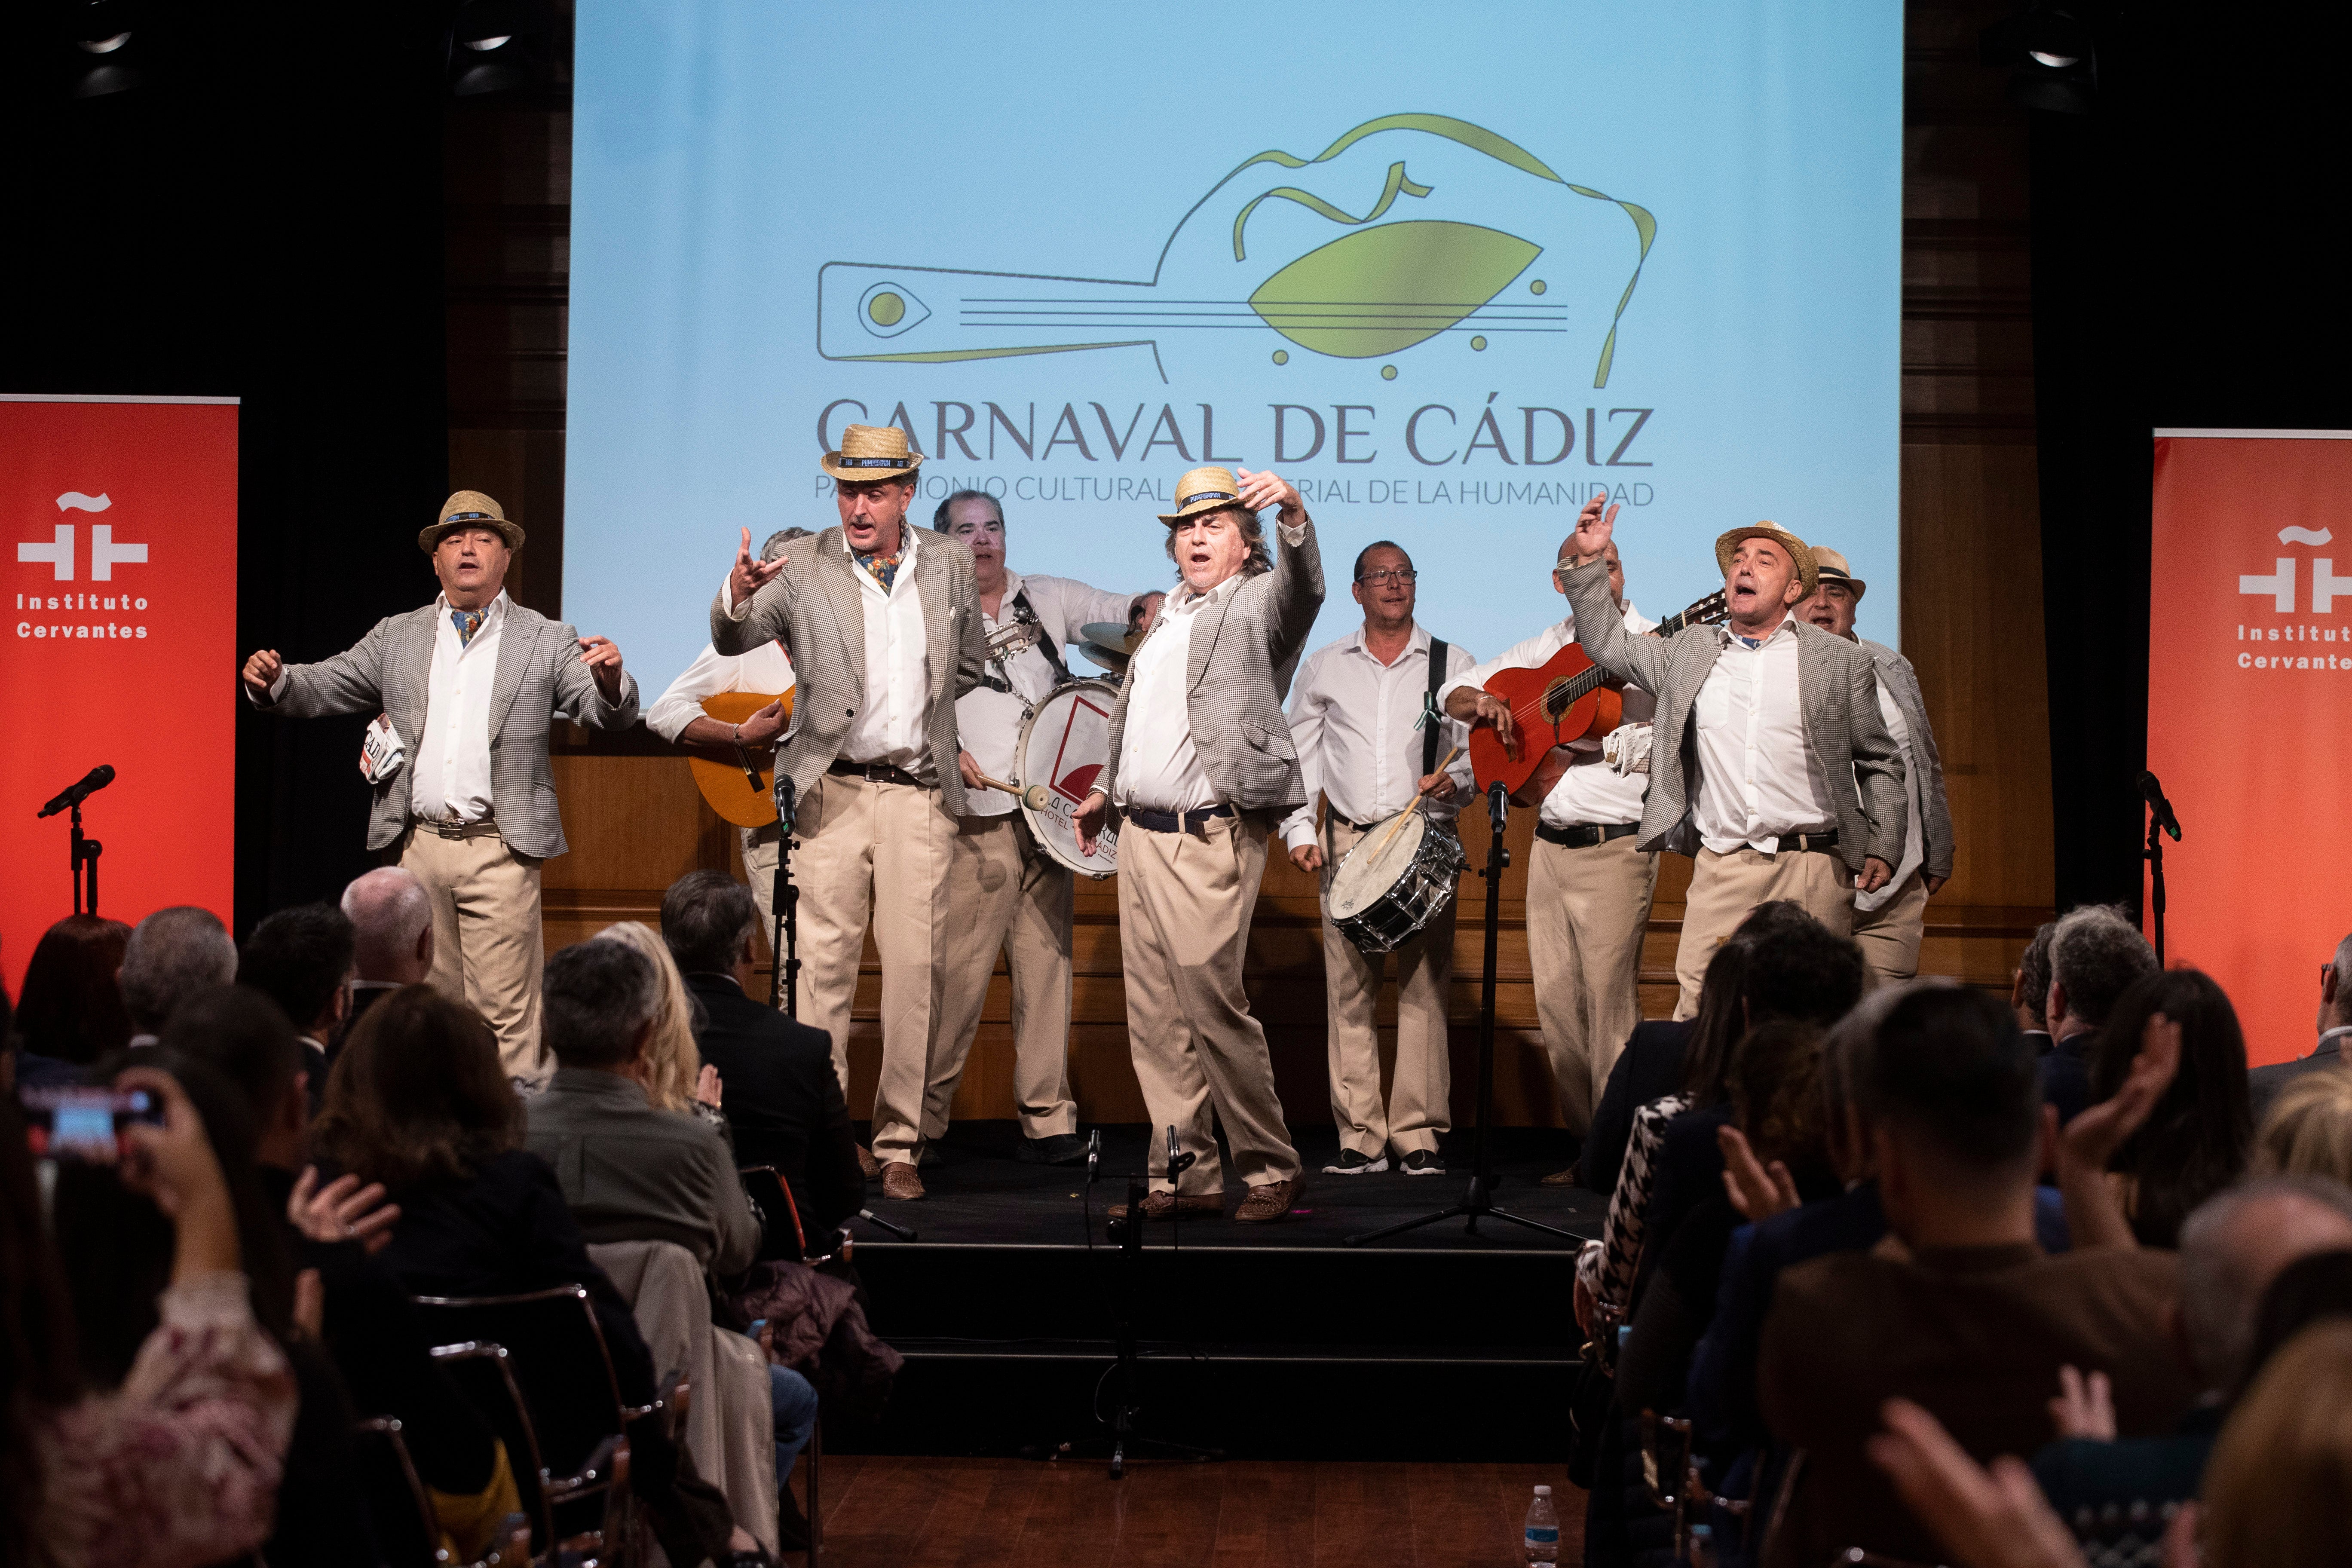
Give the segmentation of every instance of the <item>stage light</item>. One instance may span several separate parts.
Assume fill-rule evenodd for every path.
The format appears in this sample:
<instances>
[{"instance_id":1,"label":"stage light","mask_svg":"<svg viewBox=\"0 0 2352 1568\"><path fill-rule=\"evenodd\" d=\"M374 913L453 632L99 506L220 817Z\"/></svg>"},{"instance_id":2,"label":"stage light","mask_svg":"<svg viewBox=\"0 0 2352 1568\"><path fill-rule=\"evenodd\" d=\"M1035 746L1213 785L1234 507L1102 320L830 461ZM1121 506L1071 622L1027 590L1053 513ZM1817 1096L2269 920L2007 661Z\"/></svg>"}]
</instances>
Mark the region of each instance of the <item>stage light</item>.
<instances>
[{"instance_id":1,"label":"stage light","mask_svg":"<svg viewBox=\"0 0 2352 1568\"><path fill-rule=\"evenodd\" d=\"M79 100L103 96L138 86L144 76L138 64L139 50L131 47L141 22L132 0L74 0L62 8L65 38L73 51L67 56L66 72L69 95Z\"/></svg>"},{"instance_id":2,"label":"stage light","mask_svg":"<svg viewBox=\"0 0 2352 1568\"><path fill-rule=\"evenodd\" d=\"M467 0L457 7L451 25L448 74L449 89L454 96L471 97L530 85L538 74L530 38L542 29L543 19L530 0Z\"/></svg>"},{"instance_id":3,"label":"stage light","mask_svg":"<svg viewBox=\"0 0 2352 1568\"><path fill-rule=\"evenodd\" d=\"M1980 60L1987 65L2013 67L2003 94L2011 101L2028 108L2074 114L2090 114L2096 106L2097 66L2093 27L2079 5L2036 0L2021 13L1984 28L1980 35Z\"/></svg>"}]
</instances>

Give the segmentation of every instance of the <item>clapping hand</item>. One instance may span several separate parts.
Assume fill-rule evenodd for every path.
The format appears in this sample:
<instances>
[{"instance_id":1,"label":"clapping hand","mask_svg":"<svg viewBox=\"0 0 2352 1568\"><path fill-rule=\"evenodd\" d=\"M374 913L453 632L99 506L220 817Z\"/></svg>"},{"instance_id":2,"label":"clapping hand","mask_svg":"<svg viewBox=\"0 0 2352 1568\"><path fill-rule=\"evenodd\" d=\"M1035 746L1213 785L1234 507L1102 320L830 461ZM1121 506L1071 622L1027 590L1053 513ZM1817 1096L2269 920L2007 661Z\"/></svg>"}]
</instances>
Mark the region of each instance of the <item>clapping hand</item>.
<instances>
[{"instance_id":1,"label":"clapping hand","mask_svg":"<svg viewBox=\"0 0 2352 1568\"><path fill-rule=\"evenodd\" d=\"M1737 1127L1726 1126L1717 1130L1717 1142L1725 1161L1723 1182L1731 1204L1751 1224L1799 1206L1801 1202L1790 1173L1783 1161L1774 1160L1768 1168L1756 1156L1745 1134Z\"/></svg>"}]
</instances>

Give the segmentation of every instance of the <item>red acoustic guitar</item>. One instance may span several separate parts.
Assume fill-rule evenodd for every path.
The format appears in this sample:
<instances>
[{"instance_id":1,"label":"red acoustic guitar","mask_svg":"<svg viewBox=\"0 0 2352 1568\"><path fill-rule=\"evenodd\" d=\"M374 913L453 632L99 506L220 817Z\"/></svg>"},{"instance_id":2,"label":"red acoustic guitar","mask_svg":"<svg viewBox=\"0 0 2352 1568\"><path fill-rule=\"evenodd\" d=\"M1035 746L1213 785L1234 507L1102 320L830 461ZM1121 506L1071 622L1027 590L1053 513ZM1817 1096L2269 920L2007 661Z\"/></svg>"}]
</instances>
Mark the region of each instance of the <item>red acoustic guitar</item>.
<instances>
[{"instance_id":1,"label":"red acoustic guitar","mask_svg":"<svg viewBox=\"0 0 2352 1568\"><path fill-rule=\"evenodd\" d=\"M1481 724L1470 730L1469 747L1474 773L1482 792L1499 781L1516 796L1552 749L1583 738L1600 739L1622 722L1622 695L1610 685L1611 677L1576 643L1570 643L1537 669L1502 669L1487 681L1484 689L1507 702L1519 739L1516 756L1505 748L1493 727ZM1669 637L1690 626L1714 623L1728 616L1723 593L1718 592L1659 623L1656 635Z\"/></svg>"}]
</instances>

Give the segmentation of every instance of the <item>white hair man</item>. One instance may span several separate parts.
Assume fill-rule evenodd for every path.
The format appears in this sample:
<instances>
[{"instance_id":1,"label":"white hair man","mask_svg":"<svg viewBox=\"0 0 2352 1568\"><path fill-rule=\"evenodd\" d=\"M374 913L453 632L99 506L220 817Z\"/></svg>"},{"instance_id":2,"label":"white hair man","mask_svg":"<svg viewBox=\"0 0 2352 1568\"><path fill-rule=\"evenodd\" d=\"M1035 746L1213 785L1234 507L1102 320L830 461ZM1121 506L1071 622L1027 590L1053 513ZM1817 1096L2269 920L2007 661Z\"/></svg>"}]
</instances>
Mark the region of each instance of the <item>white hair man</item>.
<instances>
[{"instance_id":1,"label":"white hair man","mask_svg":"<svg viewBox=\"0 0 2352 1568\"><path fill-rule=\"evenodd\" d=\"M344 890L339 904L355 929L357 977L353 984L351 1019L352 1025L375 1002L394 989L430 981L435 952L431 898L415 875L400 867L380 867L353 879Z\"/></svg>"},{"instance_id":2,"label":"white hair man","mask_svg":"<svg viewBox=\"0 0 2352 1568\"><path fill-rule=\"evenodd\" d=\"M2043 1009L2053 1044L2040 1058L2044 1100L2058 1110L2062 1122L2069 1121L2090 1102L2089 1058L2097 1032L2123 994L2135 982L2160 968L2153 949L2136 926L2110 905L2087 905L2070 911L2056 923L2050 943L2050 981Z\"/></svg>"},{"instance_id":3,"label":"white hair man","mask_svg":"<svg viewBox=\"0 0 2352 1568\"><path fill-rule=\"evenodd\" d=\"M2258 1125L2272 1100L2294 1079L2314 1071L2343 1067L2345 1041L2352 1037L2352 935L2346 935L2320 968L2316 1043L2311 1051L2292 1060L2263 1066L2249 1074L2252 1111Z\"/></svg>"},{"instance_id":4,"label":"white hair man","mask_svg":"<svg viewBox=\"0 0 2352 1568\"><path fill-rule=\"evenodd\" d=\"M118 979L133 1028L131 1046L154 1045L174 1007L199 991L234 983L239 963L238 949L221 921L210 911L195 906L174 906L154 911L138 923L127 942Z\"/></svg>"},{"instance_id":5,"label":"white hair man","mask_svg":"<svg viewBox=\"0 0 2352 1568\"><path fill-rule=\"evenodd\" d=\"M1141 630L1163 595L1107 593L1073 579L1017 574L1007 565L1005 519L1001 503L987 491L965 489L947 496L935 515L935 528L971 552L983 629L991 649L980 685L958 699L959 770L967 791L949 870L948 936L938 1037L925 1096L922 1133L926 1143L944 1134L1000 951L1010 980L1014 1053L1013 1083L1022 1138L1015 1153L1033 1163L1070 1165L1086 1158L1066 1071L1072 973L1073 872L1037 847L1014 798L983 782L1013 780L1021 771L1015 753L1023 729L1036 705L1072 678L1061 648L1082 640L1082 627L1105 621Z\"/></svg>"}]
</instances>

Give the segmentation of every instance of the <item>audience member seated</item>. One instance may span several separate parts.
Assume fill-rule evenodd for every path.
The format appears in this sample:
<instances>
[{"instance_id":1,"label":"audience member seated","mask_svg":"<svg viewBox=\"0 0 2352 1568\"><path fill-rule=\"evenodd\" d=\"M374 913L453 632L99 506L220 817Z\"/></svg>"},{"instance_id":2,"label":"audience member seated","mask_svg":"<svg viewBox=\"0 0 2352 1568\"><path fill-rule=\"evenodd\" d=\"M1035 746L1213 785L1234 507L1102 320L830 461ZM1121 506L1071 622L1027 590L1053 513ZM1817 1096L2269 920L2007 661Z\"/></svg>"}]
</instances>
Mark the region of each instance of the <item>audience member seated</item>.
<instances>
[{"instance_id":1,"label":"audience member seated","mask_svg":"<svg viewBox=\"0 0 2352 1568\"><path fill-rule=\"evenodd\" d=\"M112 1393L85 1392L65 1270L50 1236L23 1120L11 1098L0 1098L0 1561L67 1564L135 1563L163 1568L195 1568L250 1553L269 1535L297 1399L284 1356L256 1319L242 1268L238 1229L227 1185L192 1102L164 1073L134 1068L117 1086L146 1088L163 1101L163 1125L132 1127L121 1179L169 1215L173 1240L168 1283L156 1302L157 1323Z\"/></svg>"},{"instance_id":2,"label":"audience member seated","mask_svg":"<svg viewBox=\"0 0 2352 1568\"><path fill-rule=\"evenodd\" d=\"M725 1084L725 1104L739 1166L773 1166L793 1196L808 1240L814 1245L866 1205L866 1192L851 1122L824 1032L797 1023L747 994L746 983L759 917L749 889L718 871L698 871L681 879L667 892L661 910L662 934L705 1018L697 1037L703 1063L717 1069Z\"/></svg>"},{"instance_id":3,"label":"audience member seated","mask_svg":"<svg viewBox=\"0 0 2352 1568\"><path fill-rule=\"evenodd\" d=\"M174 906L154 911L138 923L127 941L119 981L133 1032L129 1045L154 1045L173 1009L194 994L235 982L239 961L236 946L218 917L195 906Z\"/></svg>"},{"instance_id":4,"label":"audience member seated","mask_svg":"<svg viewBox=\"0 0 2352 1568\"><path fill-rule=\"evenodd\" d=\"M2097 1033L2116 1004L2136 981L2160 969L2153 949L2135 926L2112 906L2090 905L2071 911L2055 923L2050 949L2050 984L2043 1008L2053 1044L2041 1057L2042 1098L2057 1109L2062 1124L2072 1120L2091 1100L2090 1059Z\"/></svg>"},{"instance_id":5,"label":"audience member seated","mask_svg":"<svg viewBox=\"0 0 2352 1568\"><path fill-rule=\"evenodd\" d=\"M330 1054L347 1022L352 1000L350 986L355 973L355 932L351 920L331 905L314 903L278 910L264 918L246 939L237 973L237 984L259 992L275 1002L297 1029L308 1082L308 1110L314 1117L323 1098Z\"/></svg>"},{"instance_id":6,"label":"audience member seated","mask_svg":"<svg viewBox=\"0 0 2352 1568\"><path fill-rule=\"evenodd\" d=\"M2321 965L2316 1042L2310 1051L2292 1060L2252 1069L2250 1087L2254 1115L2259 1121L2271 1103L2288 1084L2303 1077L2344 1065L2344 1041L2352 1036L2352 935L2347 935L2337 945L2330 958Z\"/></svg>"},{"instance_id":7,"label":"audience member seated","mask_svg":"<svg viewBox=\"0 0 2352 1568\"><path fill-rule=\"evenodd\" d=\"M320 1188L308 1164L309 1116L303 1047L280 1009L263 994L242 985L208 992L176 1009L162 1042L170 1058L205 1062L238 1090L258 1130L255 1153L261 1182L300 1266L320 1275L322 1316L317 1338L330 1354L357 1415L397 1416L409 1454L424 1480L452 1550L469 1562L489 1549L504 1514L519 1506L517 1487L503 1447L440 1365L424 1352L428 1333L395 1278L373 1257L388 1241L400 1210L383 1202L384 1189L347 1175Z\"/></svg>"},{"instance_id":8,"label":"audience member seated","mask_svg":"<svg viewBox=\"0 0 2352 1568\"><path fill-rule=\"evenodd\" d=\"M2183 969L2147 974L2127 990L2113 1007L2092 1052L2090 1086L2094 1101L2115 1095L2132 1070L2149 1021L2160 1016L2179 1031L2179 1062L2169 1085L2148 1115L2108 1162L2135 1236L2142 1247L2174 1247L2187 1214L2245 1173L2252 1142L2243 1040L2234 1010L2218 984L2200 972Z\"/></svg>"},{"instance_id":9,"label":"audience member seated","mask_svg":"<svg viewBox=\"0 0 2352 1568\"><path fill-rule=\"evenodd\" d=\"M1637 1024L1610 1072L1572 1169L1543 1177L1544 1185L1577 1184L1602 1197L1613 1194L1631 1133L1633 1115L1640 1106L1675 1093L1681 1084L1692 1037L1701 1026L1702 1012L1685 1020L1644 1020Z\"/></svg>"},{"instance_id":10,"label":"audience member seated","mask_svg":"<svg viewBox=\"0 0 2352 1568\"><path fill-rule=\"evenodd\" d=\"M1937 1548L1863 1453L1889 1398L1907 1398L1932 1413L1967 1452L1980 1458L2039 1448L2050 1429L2049 1399L2066 1364L2108 1375L2118 1434L2137 1436L2169 1427L2196 1393L2166 1344L2176 1269L2169 1255L2134 1249L2092 1249L2050 1258L2035 1241L2035 1179L2042 1152L2040 1086L2032 1051L2000 1002L1957 986L1913 989L1887 1013L1864 1084L1882 1207L1899 1247L1821 1257L1782 1273L1764 1331L1759 1396L1774 1440L1806 1456L1772 1549L1771 1563L1816 1565L1852 1547L1924 1563ZM2067 936L2063 927L2053 952L2062 983Z\"/></svg>"},{"instance_id":11,"label":"audience member seated","mask_svg":"<svg viewBox=\"0 0 2352 1568\"><path fill-rule=\"evenodd\" d=\"M2045 1055L2053 1047L2046 1014L2047 995L2051 978L2050 951L2057 922L2048 921L2039 925L2022 952L2013 974L2011 1005L2021 1029L2038 1055Z\"/></svg>"},{"instance_id":12,"label":"audience member seated","mask_svg":"<svg viewBox=\"0 0 2352 1568\"><path fill-rule=\"evenodd\" d=\"M350 1036L330 1076L325 1108L313 1133L321 1163L384 1186L401 1212L380 1258L412 1295L466 1297L522 1293L571 1283L584 1287L615 1366L622 1400L642 1405L654 1397L656 1370L627 1304L586 1254L584 1239L549 1164L522 1147L524 1110L500 1064L495 1037L478 1014L421 984L403 989L373 1006ZM672 1563L756 1563L753 1539L735 1526L722 1495L696 1475L689 1458L648 1417L631 1427L630 1485Z\"/></svg>"},{"instance_id":13,"label":"audience member seated","mask_svg":"<svg viewBox=\"0 0 2352 1568\"><path fill-rule=\"evenodd\" d=\"M400 867L382 867L360 876L346 887L339 906L354 925L356 979L352 984L352 1023L384 995L406 985L429 983L434 955L434 939L430 897L415 875Z\"/></svg>"},{"instance_id":14,"label":"audience member seated","mask_svg":"<svg viewBox=\"0 0 2352 1568\"><path fill-rule=\"evenodd\" d=\"M2218 1568L2333 1568L2344 1561L2342 1506L2352 1481L2352 1430L2341 1415L2352 1399L2352 1322L2328 1321L2307 1327L2282 1348L2225 1423L2207 1468L2202 1500L2175 1514L2162 1542L2163 1562ZM1895 1399L1885 1409L1885 1430L1871 1440L1870 1455L1954 1562L2016 1568L2084 1568L2088 1559L2018 1459L2006 1455L1988 1468L1974 1460L1931 1414L1907 1400Z\"/></svg>"},{"instance_id":15,"label":"audience member seated","mask_svg":"<svg viewBox=\"0 0 2352 1568\"><path fill-rule=\"evenodd\" d=\"M2317 1176L2352 1184L2352 1071L2307 1073L2287 1083L2271 1100L2256 1135L2252 1168L2262 1173Z\"/></svg>"},{"instance_id":16,"label":"audience member seated","mask_svg":"<svg viewBox=\"0 0 2352 1568\"><path fill-rule=\"evenodd\" d=\"M78 913L59 921L42 935L28 962L15 1015L18 1037L17 1084L28 1088L58 1087L80 1082L89 1068L122 1051L133 1034L118 980L131 928L121 922Z\"/></svg>"},{"instance_id":17,"label":"audience member seated","mask_svg":"<svg viewBox=\"0 0 2352 1568\"><path fill-rule=\"evenodd\" d=\"M2273 1281L2296 1259L2352 1246L2352 1192L2327 1181L2273 1177L2247 1183L2210 1198L2189 1215L2179 1236L2179 1295L2171 1332L2174 1347L2203 1394L2174 1431L2160 1436L2117 1439L2104 1376L2083 1377L2069 1369L2057 1409L2063 1436L2033 1458L2034 1475L2062 1519L2187 1500L2194 1497L2231 1396L2249 1378L2259 1310Z\"/></svg>"},{"instance_id":18,"label":"audience member seated","mask_svg":"<svg viewBox=\"0 0 2352 1568\"><path fill-rule=\"evenodd\" d=\"M641 921L615 922L596 933L594 940L619 942L633 948L656 966L660 999L645 1052L644 1086L647 1100L657 1110L694 1115L733 1142L729 1119L723 1107L724 1079L700 1056L697 1039L700 1027L700 1005L688 993L683 977L662 937Z\"/></svg>"},{"instance_id":19,"label":"audience member seated","mask_svg":"<svg viewBox=\"0 0 2352 1568\"><path fill-rule=\"evenodd\" d=\"M548 961L542 984L543 1038L555 1061L555 1075L528 1107L526 1143L553 1168L581 1232L588 1241L667 1240L684 1246L715 1277L740 1274L756 1257L760 1234L724 1141L712 1128L688 1116L658 1110L647 1100L646 1048L659 1005L658 974L652 962L623 942L590 941L562 950Z\"/></svg>"}]
</instances>

